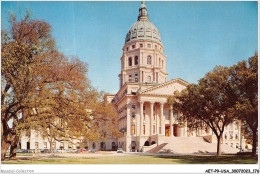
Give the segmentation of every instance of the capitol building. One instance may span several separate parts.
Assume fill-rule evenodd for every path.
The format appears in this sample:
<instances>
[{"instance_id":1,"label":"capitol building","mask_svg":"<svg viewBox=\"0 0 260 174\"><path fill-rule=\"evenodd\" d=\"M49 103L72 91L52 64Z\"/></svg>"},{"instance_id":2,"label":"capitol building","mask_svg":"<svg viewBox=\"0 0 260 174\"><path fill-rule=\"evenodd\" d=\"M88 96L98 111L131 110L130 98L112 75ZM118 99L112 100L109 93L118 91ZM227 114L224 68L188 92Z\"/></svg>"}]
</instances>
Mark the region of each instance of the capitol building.
<instances>
[{"instance_id":1,"label":"capitol building","mask_svg":"<svg viewBox=\"0 0 260 174\"><path fill-rule=\"evenodd\" d=\"M118 146L123 148L126 151L146 151L162 144L172 144L169 150L174 150L174 143L176 147L179 142L184 143L183 146L187 143L191 144L191 141L198 142L202 147L209 143L204 142L202 138L212 143L216 142L216 138L209 127L192 133L187 130L187 123L177 123L182 114L167 104L167 99L174 94L175 91L180 91L186 88L189 83L179 78L167 81L167 77L166 64L167 60L159 31L153 23L149 19L146 5L143 1L139 10L139 15L136 23L134 23L126 34L125 43L122 49L123 53L121 60L121 73L118 75L120 88L116 95L106 95L107 102L115 103L118 112L120 116L119 123L119 128L123 135L118 140ZM224 133L225 138L222 143L235 148L239 146L240 140L240 122L231 124L227 127Z\"/></svg>"},{"instance_id":2,"label":"capitol building","mask_svg":"<svg viewBox=\"0 0 260 174\"><path fill-rule=\"evenodd\" d=\"M118 125L121 133L121 137L117 139L109 138L104 142L100 141L96 144L92 142L88 142L88 149L95 148L102 150L116 150L117 146L128 152L151 152L155 153L164 151L180 153L193 153L203 150L206 152L217 152L216 138L213 132L207 127L194 132L190 132L187 127L187 122L181 123L177 120L183 115L167 103L168 98L174 95L174 91L180 91L186 88L189 83L179 78L168 80L168 76L166 68L167 58L164 52L164 47L160 33L156 26L149 20L147 6L142 2L137 20L130 28L126 35L125 43L122 49L123 53L120 59L121 63L121 71L119 75L119 91L115 94L106 94L105 98L107 102L114 103L119 116ZM231 152L236 152L240 146L241 142L241 133L240 129L241 123L238 121L227 126L223 134L222 147L222 151ZM49 149L50 145L47 140L42 138L35 133L31 133L29 136L23 135L20 143L22 149ZM61 149L76 148L76 145L71 146L66 142L56 142L54 149Z\"/></svg>"}]
</instances>

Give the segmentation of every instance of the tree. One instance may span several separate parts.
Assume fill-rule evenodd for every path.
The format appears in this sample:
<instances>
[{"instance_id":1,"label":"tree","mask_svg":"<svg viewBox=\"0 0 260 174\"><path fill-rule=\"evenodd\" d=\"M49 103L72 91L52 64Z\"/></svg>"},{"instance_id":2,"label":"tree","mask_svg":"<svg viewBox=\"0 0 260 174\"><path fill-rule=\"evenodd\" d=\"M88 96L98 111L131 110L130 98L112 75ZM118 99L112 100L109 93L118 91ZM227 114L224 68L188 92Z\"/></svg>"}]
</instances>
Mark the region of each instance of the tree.
<instances>
[{"instance_id":1,"label":"tree","mask_svg":"<svg viewBox=\"0 0 260 174\"><path fill-rule=\"evenodd\" d=\"M256 156L257 135L258 125L258 57L257 53L252 57L247 60L249 61L242 61L235 65L230 68L230 76L233 86L233 90L236 91L237 97L236 105L234 110L239 119L240 119L245 122L252 131L253 136L252 137L253 143L252 156Z\"/></svg>"},{"instance_id":2,"label":"tree","mask_svg":"<svg viewBox=\"0 0 260 174\"><path fill-rule=\"evenodd\" d=\"M50 33L51 29L50 25L43 21L31 19L28 11L24 18L22 18L19 22L14 15L10 15L9 21L11 25L9 31L1 31L2 38L1 43L1 57L2 61L1 72L2 75L1 80L1 124L2 128L1 149L1 159L4 160L5 153L11 144L19 135L16 130L25 128L22 124L26 121L27 117L25 116L19 117L23 110L32 107L32 98L35 96L34 93L37 88L37 78L34 76L40 66L41 67L42 62L41 61L43 57L48 57L49 54L55 50L55 46L54 41ZM13 119L12 127L9 127L8 122Z\"/></svg>"},{"instance_id":3,"label":"tree","mask_svg":"<svg viewBox=\"0 0 260 174\"><path fill-rule=\"evenodd\" d=\"M117 112L116 111L115 107L112 103L108 103L104 100L104 96L103 92L100 92L98 98L95 103L92 103L91 118L91 122L90 129L86 132L85 137L85 139L87 139L90 141L94 141L95 143L99 140L102 140L104 143L108 137L112 137L116 139L120 136L120 133L118 127L118 122L119 116Z\"/></svg>"},{"instance_id":4,"label":"tree","mask_svg":"<svg viewBox=\"0 0 260 174\"><path fill-rule=\"evenodd\" d=\"M175 97L168 100L170 105L171 104L176 108L183 113L183 118L188 121L188 126L192 129L202 128L206 125L212 129L217 138L217 155L221 155L221 141L225 126L234 121L235 115L232 109L234 107L236 99L234 92L232 89L228 72L228 68L219 66L216 66L213 71L206 74L204 78L200 79L198 84L191 84L185 89L179 93L175 93Z\"/></svg>"},{"instance_id":5,"label":"tree","mask_svg":"<svg viewBox=\"0 0 260 174\"><path fill-rule=\"evenodd\" d=\"M86 108L87 107L87 103L93 99L93 92L92 87L89 81L86 77L87 69L87 65L79 60L73 58L69 60L61 54L57 53L53 60L49 59L47 65L40 74L41 76L39 84L40 84L35 102L35 106L30 113L30 115L37 119L33 120L33 129L38 132L40 132L42 137L48 139L52 153L54 140L60 142L64 141L71 142L72 139L80 139L87 127L87 123L90 121L89 114Z\"/></svg>"}]
</instances>

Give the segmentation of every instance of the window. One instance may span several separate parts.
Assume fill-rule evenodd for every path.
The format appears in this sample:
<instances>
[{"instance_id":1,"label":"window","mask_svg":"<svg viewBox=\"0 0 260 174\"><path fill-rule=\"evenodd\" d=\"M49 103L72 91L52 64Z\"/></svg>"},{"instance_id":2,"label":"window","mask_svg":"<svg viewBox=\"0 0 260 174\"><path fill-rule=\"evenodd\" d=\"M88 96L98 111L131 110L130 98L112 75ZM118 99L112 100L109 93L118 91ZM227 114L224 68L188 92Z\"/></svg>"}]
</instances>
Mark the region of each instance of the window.
<instances>
[{"instance_id":1,"label":"window","mask_svg":"<svg viewBox=\"0 0 260 174\"><path fill-rule=\"evenodd\" d=\"M148 56L147 59L147 64L151 64L151 56Z\"/></svg>"},{"instance_id":2,"label":"window","mask_svg":"<svg viewBox=\"0 0 260 174\"><path fill-rule=\"evenodd\" d=\"M37 142L35 142L35 149L38 149L39 147L39 143Z\"/></svg>"},{"instance_id":3,"label":"window","mask_svg":"<svg viewBox=\"0 0 260 174\"><path fill-rule=\"evenodd\" d=\"M129 57L128 62L129 66L132 66L132 59L133 58Z\"/></svg>"},{"instance_id":4,"label":"window","mask_svg":"<svg viewBox=\"0 0 260 174\"><path fill-rule=\"evenodd\" d=\"M129 75L129 81L132 81L132 75Z\"/></svg>"},{"instance_id":5,"label":"window","mask_svg":"<svg viewBox=\"0 0 260 174\"><path fill-rule=\"evenodd\" d=\"M177 120L178 118L178 112L176 111L174 111L174 119Z\"/></svg>"},{"instance_id":6,"label":"window","mask_svg":"<svg viewBox=\"0 0 260 174\"><path fill-rule=\"evenodd\" d=\"M155 45L155 49L157 49L157 45Z\"/></svg>"},{"instance_id":7,"label":"window","mask_svg":"<svg viewBox=\"0 0 260 174\"><path fill-rule=\"evenodd\" d=\"M206 133L209 133L210 131L208 127L206 127Z\"/></svg>"},{"instance_id":8,"label":"window","mask_svg":"<svg viewBox=\"0 0 260 174\"><path fill-rule=\"evenodd\" d=\"M135 109L135 105L132 105L132 109Z\"/></svg>"},{"instance_id":9,"label":"window","mask_svg":"<svg viewBox=\"0 0 260 174\"><path fill-rule=\"evenodd\" d=\"M145 114L143 114L144 119L145 121Z\"/></svg>"},{"instance_id":10,"label":"window","mask_svg":"<svg viewBox=\"0 0 260 174\"><path fill-rule=\"evenodd\" d=\"M153 125L153 134L155 134L155 125Z\"/></svg>"},{"instance_id":11,"label":"window","mask_svg":"<svg viewBox=\"0 0 260 174\"><path fill-rule=\"evenodd\" d=\"M47 149L47 142L44 142L44 149Z\"/></svg>"},{"instance_id":12,"label":"window","mask_svg":"<svg viewBox=\"0 0 260 174\"><path fill-rule=\"evenodd\" d=\"M151 82L151 76L148 76L147 78L147 82Z\"/></svg>"},{"instance_id":13,"label":"window","mask_svg":"<svg viewBox=\"0 0 260 174\"><path fill-rule=\"evenodd\" d=\"M136 113L132 112L132 118L135 119L135 114Z\"/></svg>"},{"instance_id":14,"label":"window","mask_svg":"<svg viewBox=\"0 0 260 174\"><path fill-rule=\"evenodd\" d=\"M26 136L29 137L30 137L31 134L30 131L26 131Z\"/></svg>"},{"instance_id":15,"label":"window","mask_svg":"<svg viewBox=\"0 0 260 174\"><path fill-rule=\"evenodd\" d=\"M138 78L135 78L135 82L138 82Z\"/></svg>"},{"instance_id":16,"label":"window","mask_svg":"<svg viewBox=\"0 0 260 174\"><path fill-rule=\"evenodd\" d=\"M140 44L140 48L144 47L143 46L143 44Z\"/></svg>"},{"instance_id":17,"label":"window","mask_svg":"<svg viewBox=\"0 0 260 174\"><path fill-rule=\"evenodd\" d=\"M136 78L138 75L139 74L135 74Z\"/></svg>"},{"instance_id":18,"label":"window","mask_svg":"<svg viewBox=\"0 0 260 174\"><path fill-rule=\"evenodd\" d=\"M162 130L161 132L161 127L159 127L159 134L161 134Z\"/></svg>"},{"instance_id":19,"label":"window","mask_svg":"<svg viewBox=\"0 0 260 174\"><path fill-rule=\"evenodd\" d=\"M68 143L70 144L68 145L69 149L72 149L73 147L72 143Z\"/></svg>"},{"instance_id":20,"label":"window","mask_svg":"<svg viewBox=\"0 0 260 174\"><path fill-rule=\"evenodd\" d=\"M143 133L145 136L145 125L143 125Z\"/></svg>"},{"instance_id":21,"label":"window","mask_svg":"<svg viewBox=\"0 0 260 174\"><path fill-rule=\"evenodd\" d=\"M64 147L64 143L62 141L60 144L60 149L63 149Z\"/></svg>"},{"instance_id":22,"label":"window","mask_svg":"<svg viewBox=\"0 0 260 174\"><path fill-rule=\"evenodd\" d=\"M143 106L143 110L145 110L145 106Z\"/></svg>"},{"instance_id":23,"label":"window","mask_svg":"<svg viewBox=\"0 0 260 174\"><path fill-rule=\"evenodd\" d=\"M135 45L132 45L132 49L135 49Z\"/></svg>"},{"instance_id":24,"label":"window","mask_svg":"<svg viewBox=\"0 0 260 174\"><path fill-rule=\"evenodd\" d=\"M128 46L126 50L128 51L129 47L128 49Z\"/></svg>"},{"instance_id":25,"label":"window","mask_svg":"<svg viewBox=\"0 0 260 174\"><path fill-rule=\"evenodd\" d=\"M136 134L135 133L135 125L133 123L132 128L132 135Z\"/></svg>"},{"instance_id":26,"label":"window","mask_svg":"<svg viewBox=\"0 0 260 174\"><path fill-rule=\"evenodd\" d=\"M168 120L169 120L169 111L167 110L165 110L165 119Z\"/></svg>"},{"instance_id":27,"label":"window","mask_svg":"<svg viewBox=\"0 0 260 174\"><path fill-rule=\"evenodd\" d=\"M138 65L138 56L135 56L135 65Z\"/></svg>"},{"instance_id":28,"label":"window","mask_svg":"<svg viewBox=\"0 0 260 174\"><path fill-rule=\"evenodd\" d=\"M151 44L147 44L147 47L150 48L151 48Z\"/></svg>"}]
</instances>

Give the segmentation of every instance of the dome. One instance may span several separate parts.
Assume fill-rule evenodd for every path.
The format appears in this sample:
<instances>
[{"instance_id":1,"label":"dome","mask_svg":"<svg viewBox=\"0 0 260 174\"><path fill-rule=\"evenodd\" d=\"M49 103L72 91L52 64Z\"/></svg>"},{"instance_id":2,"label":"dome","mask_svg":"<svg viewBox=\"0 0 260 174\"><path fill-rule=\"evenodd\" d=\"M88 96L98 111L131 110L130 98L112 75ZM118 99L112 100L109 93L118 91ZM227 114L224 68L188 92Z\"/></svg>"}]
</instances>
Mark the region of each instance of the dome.
<instances>
[{"instance_id":1,"label":"dome","mask_svg":"<svg viewBox=\"0 0 260 174\"><path fill-rule=\"evenodd\" d=\"M125 40L125 44L131 41L140 40L149 40L161 43L161 39L159 31L154 24L150 22L147 14L147 10L145 5L143 1L140 9L139 7L139 12L138 21L132 25L127 34Z\"/></svg>"},{"instance_id":2,"label":"dome","mask_svg":"<svg viewBox=\"0 0 260 174\"><path fill-rule=\"evenodd\" d=\"M129 30L126 36L125 43L136 40L151 40L156 42L160 42L161 44L161 39L160 34L158 30L154 24L149 21L139 20L141 21L138 21L134 24L132 26Z\"/></svg>"}]
</instances>

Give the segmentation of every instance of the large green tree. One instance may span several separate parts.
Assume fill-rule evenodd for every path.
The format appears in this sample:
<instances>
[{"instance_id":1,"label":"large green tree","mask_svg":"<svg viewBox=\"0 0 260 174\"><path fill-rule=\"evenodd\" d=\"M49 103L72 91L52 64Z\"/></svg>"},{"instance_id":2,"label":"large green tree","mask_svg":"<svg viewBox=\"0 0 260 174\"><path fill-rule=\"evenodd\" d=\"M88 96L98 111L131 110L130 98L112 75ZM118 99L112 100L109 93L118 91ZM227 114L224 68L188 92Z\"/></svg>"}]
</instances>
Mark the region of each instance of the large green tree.
<instances>
[{"instance_id":1,"label":"large green tree","mask_svg":"<svg viewBox=\"0 0 260 174\"><path fill-rule=\"evenodd\" d=\"M235 106L234 110L239 119L244 121L248 126L251 130L253 135L252 137L253 143L252 155L255 156L256 154L257 137L258 123L258 55L257 53L252 57L247 60L249 61L242 61L235 65L230 68L230 76L233 86L233 90L236 91L237 97L236 105Z\"/></svg>"},{"instance_id":2,"label":"large green tree","mask_svg":"<svg viewBox=\"0 0 260 174\"><path fill-rule=\"evenodd\" d=\"M112 106L102 101L99 93L92 87L90 82L86 76L88 69L87 64L74 57L68 58L56 50L54 40L51 35L51 26L46 22L31 18L28 12L25 17L18 21L14 15L11 15L9 20L11 25L9 29L2 31L2 47L1 52L2 64L1 71L2 75L1 82L2 89L1 94L1 127L2 131L1 148L1 156L3 161L7 150L11 145L11 157L15 157L15 153L21 133L28 131L34 130L44 138L47 138L51 146L51 150L54 141L65 141L69 142L73 139L88 139L94 138L105 139L106 135L116 136L117 132L116 125L117 115Z\"/></svg>"},{"instance_id":3,"label":"large green tree","mask_svg":"<svg viewBox=\"0 0 260 174\"><path fill-rule=\"evenodd\" d=\"M206 74L204 78L200 79L198 84L191 84L185 89L179 93L175 93L175 97L169 99L169 103L183 113L183 116L186 121L187 120L189 128L203 128L205 125L211 128L217 138L217 155L221 155L221 141L225 127L230 123L234 121L235 115L232 109L234 107L236 99L234 92L231 87L231 85L227 67L216 66L213 71Z\"/></svg>"},{"instance_id":4,"label":"large green tree","mask_svg":"<svg viewBox=\"0 0 260 174\"><path fill-rule=\"evenodd\" d=\"M49 24L43 21L31 19L28 12L19 22L14 15L10 15L9 21L11 25L9 29L1 32L2 39L1 42L1 64L2 62L1 71L1 123L2 128L1 141L1 157L3 161L6 152L10 145L17 140L17 136L19 136L18 129L20 130L26 127L20 126L26 121L27 117L22 114L24 110L32 107L32 100L35 96L35 91L37 88L37 79L35 75L41 67L42 59L52 53L55 49L54 41L51 35L51 28ZM8 123L12 120L12 127L9 127Z\"/></svg>"}]
</instances>

